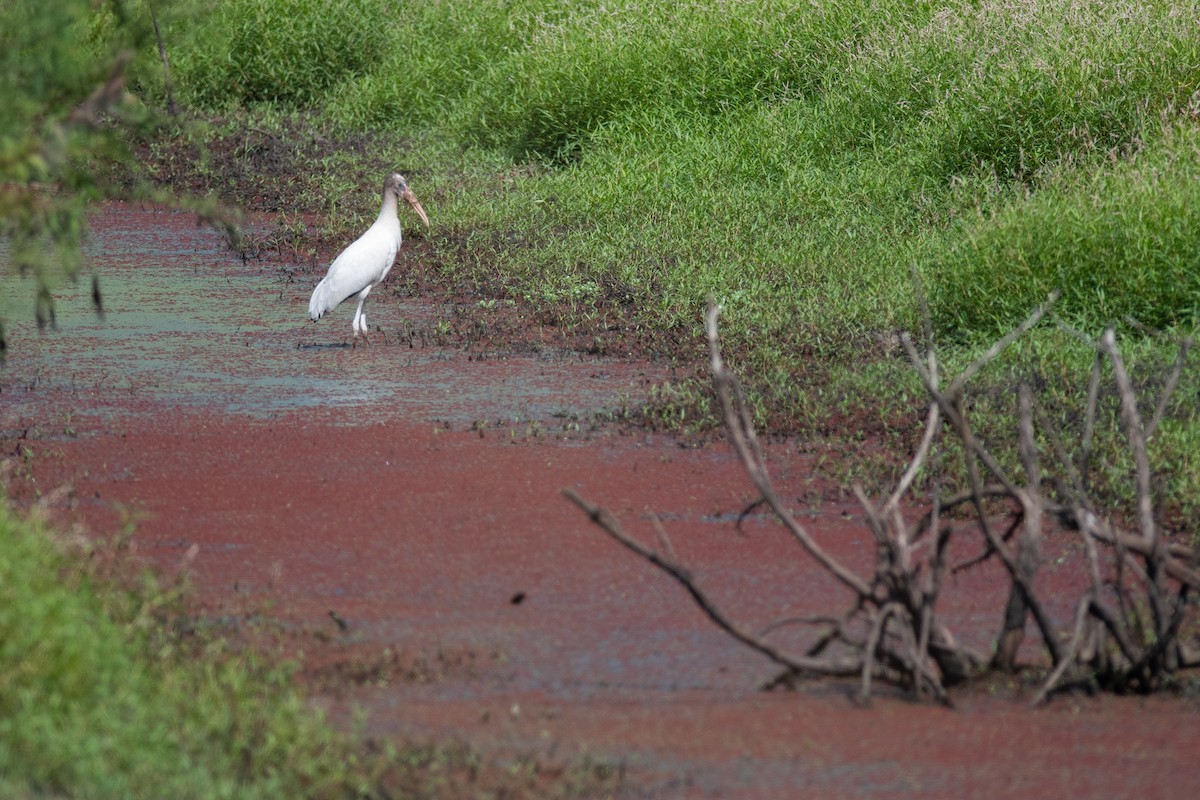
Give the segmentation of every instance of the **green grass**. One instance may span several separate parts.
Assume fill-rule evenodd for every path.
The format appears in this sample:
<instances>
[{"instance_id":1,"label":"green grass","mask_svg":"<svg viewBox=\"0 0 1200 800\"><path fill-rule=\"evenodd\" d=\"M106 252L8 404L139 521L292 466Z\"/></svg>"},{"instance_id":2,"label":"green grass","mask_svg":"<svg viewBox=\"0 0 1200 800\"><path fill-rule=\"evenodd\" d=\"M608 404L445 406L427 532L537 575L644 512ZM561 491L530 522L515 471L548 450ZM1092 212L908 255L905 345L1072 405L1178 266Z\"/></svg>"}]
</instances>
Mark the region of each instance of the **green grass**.
<instances>
[{"instance_id":1,"label":"green grass","mask_svg":"<svg viewBox=\"0 0 1200 800\"><path fill-rule=\"evenodd\" d=\"M184 798L246 798L355 797L372 790L372 774L346 738L332 732L292 686L287 670L267 665L249 652L236 652L220 640L180 635L163 623L179 611L177 592L158 590L148 578L129 589L97 577L86 561L64 553L64 539L0 506L0 793L7 797L74 796L97 798L173 797Z\"/></svg>"},{"instance_id":2,"label":"green grass","mask_svg":"<svg viewBox=\"0 0 1200 800\"><path fill-rule=\"evenodd\" d=\"M1116 163L1071 170L1047 177L1036 191L966 223L931 252L928 260L935 314L945 331L994 334L1014 325L1054 288L1064 289L1059 311L1080 325L1096 331L1112 320L1133 318L1153 328L1196 328L1200 318L1200 257L1195 234L1200 228L1200 135L1193 124L1175 126L1135 155Z\"/></svg>"},{"instance_id":3,"label":"green grass","mask_svg":"<svg viewBox=\"0 0 1200 800\"><path fill-rule=\"evenodd\" d=\"M806 3L725 1L568 3L547 0L362 3L358 15L328 15L316 3L228 0L195 36L176 24L180 93L199 109L271 116L303 109L310 124L368 148L342 159L325 159L294 177L326 212L333 239L356 229L372 209L346 207L344 197L371 196L386 164L405 169L434 221L429 262L452 286L475 286L484 297L518 300L585 330L623 329L684 344L680 358L701 363L701 313L709 294L725 305L724 336L734 364L748 376L763 420L782 429L820 431L829 424L822 404L835 397L849 419L898 418L910 379L902 357L877 345L920 321L911 274L920 274L948 360L962 359L1018 321L1054 287L1063 291L1056 313L1091 334L1127 318L1183 336L1200 322L1198 233L1200 8L1170 1L1096 3L869 0ZM1087 377L1091 358L1077 353L1068 365L1043 331L1015 349L1013 366L980 376L999 387L1024 374L1065 398ZM246 68L228 44L263 14L303 18L255 44L269 59L277 98L226 92ZM687 385L663 390L660 417L711 418ZM1128 327L1124 341L1149 369L1170 359L1170 346ZM1182 408L1161 434L1164 452L1183 453L1197 422ZM348 29L367 25L366 56L354 62L351 37L323 37L326 26ZM330 54L336 74L312 77L314 37ZM1178 487L1195 485L1191 460L1171 459ZM872 376L865 387L847 363Z\"/></svg>"}]
</instances>

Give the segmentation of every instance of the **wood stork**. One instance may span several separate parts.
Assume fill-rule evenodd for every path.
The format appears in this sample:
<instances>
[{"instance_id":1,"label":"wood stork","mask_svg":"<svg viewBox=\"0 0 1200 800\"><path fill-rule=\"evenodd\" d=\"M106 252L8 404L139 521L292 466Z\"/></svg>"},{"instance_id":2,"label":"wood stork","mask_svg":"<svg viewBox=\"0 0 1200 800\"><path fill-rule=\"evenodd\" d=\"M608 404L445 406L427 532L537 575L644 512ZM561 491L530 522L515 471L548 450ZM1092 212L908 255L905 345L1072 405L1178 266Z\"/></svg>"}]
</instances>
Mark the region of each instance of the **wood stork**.
<instances>
[{"instance_id":1,"label":"wood stork","mask_svg":"<svg viewBox=\"0 0 1200 800\"><path fill-rule=\"evenodd\" d=\"M344 250L332 263L325 277L317 284L310 299L309 312L311 320L316 321L348 298L357 297L357 306L353 321L353 345L362 337L367 344L367 324L364 312L364 303L371 290L385 279L392 266L402 242L401 228L397 214L399 199L404 199L428 227L429 221L422 207L400 174L392 173L384 182L382 207L377 218L370 228Z\"/></svg>"}]
</instances>

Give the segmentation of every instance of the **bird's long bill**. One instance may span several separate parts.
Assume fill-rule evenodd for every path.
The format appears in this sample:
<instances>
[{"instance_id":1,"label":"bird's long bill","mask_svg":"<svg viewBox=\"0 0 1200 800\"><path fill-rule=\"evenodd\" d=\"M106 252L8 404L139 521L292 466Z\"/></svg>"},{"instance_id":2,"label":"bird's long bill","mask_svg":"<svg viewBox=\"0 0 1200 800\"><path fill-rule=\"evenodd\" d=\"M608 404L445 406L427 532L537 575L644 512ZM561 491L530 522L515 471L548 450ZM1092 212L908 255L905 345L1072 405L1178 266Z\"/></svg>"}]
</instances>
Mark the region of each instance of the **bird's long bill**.
<instances>
[{"instance_id":1,"label":"bird's long bill","mask_svg":"<svg viewBox=\"0 0 1200 800\"><path fill-rule=\"evenodd\" d=\"M427 228L430 226L428 218L423 208L411 190L406 189L401 197L410 205L423 221Z\"/></svg>"}]
</instances>

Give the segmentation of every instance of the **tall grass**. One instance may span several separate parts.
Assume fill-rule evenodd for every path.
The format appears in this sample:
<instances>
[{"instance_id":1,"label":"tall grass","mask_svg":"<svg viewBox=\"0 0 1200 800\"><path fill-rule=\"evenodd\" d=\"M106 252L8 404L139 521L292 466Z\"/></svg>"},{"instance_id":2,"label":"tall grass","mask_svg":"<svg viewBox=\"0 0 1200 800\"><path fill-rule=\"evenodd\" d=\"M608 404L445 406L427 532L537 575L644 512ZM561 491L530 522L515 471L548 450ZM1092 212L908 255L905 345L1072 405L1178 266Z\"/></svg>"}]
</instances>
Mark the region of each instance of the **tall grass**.
<instances>
[{"instance_id":1,"label":"tall grass","mask_svg":"<svg viewBox=\"0 0 1200 800\"><path fill-rule=\"evenodd\" d=\"M481 75L462 123L467 134L484 145L505 148L517 157L561 162L579 153L603 126L629 112L683 112L701 117L727 114L752 106L809 97L819 90L829 65L856 35L872 4L865 1L804 5L778 1L718 0L711 2L674 3L660 1L606 4L578 11L563 24L538 26L521 49L493 64Z\"/></svg>"},{"instance_id":2,"label":"tall grass","mask_svg":"<svg viewBox=\"0 0 1200 800\"><path fill-rule=\"evenodd\" d=\"M293 108L305 108L324 102L327 94L349 78L378 68L387 49L391 16L387 0L239 0L220 3L200 18L199 30L185 40L192 44L176 52L174 68L184 101L205 107L225 109L241 105L263 103Z\"/></svg>"},{"instance_id":3,"label":"tall grass","mask_svg":"<svg viewBox=\"0 0 1200 800\"><path fill-rule=\"evenodd\" d=\"M1035 191L1024 194L999 208L968 220L930 253L928 260L935 314L947 331L990 333L1012 326L1055 287L1065 292L1058 308L1077 324L1096 331L1111 321L1131 317L1152 328L1194 330L1200 325L1200 253L1195 236L1200 229L1200 133L1190 121L1149 142L1143 151L1126 159L1062 171L1046 177Z\"/></svg>"}]
</instances>

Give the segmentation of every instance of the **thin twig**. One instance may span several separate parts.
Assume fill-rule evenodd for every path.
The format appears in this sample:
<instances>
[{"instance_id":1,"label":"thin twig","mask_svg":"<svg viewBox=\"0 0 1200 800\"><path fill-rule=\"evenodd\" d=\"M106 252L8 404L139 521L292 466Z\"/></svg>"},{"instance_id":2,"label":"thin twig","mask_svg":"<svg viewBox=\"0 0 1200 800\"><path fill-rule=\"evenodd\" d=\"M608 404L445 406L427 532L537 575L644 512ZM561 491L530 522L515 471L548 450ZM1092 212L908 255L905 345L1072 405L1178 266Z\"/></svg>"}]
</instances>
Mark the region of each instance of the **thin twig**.
<instances>
[{"instance_id":1,"label":"thin twig","mask_svg":"<svg viewBox=\"0 0 1200 800\"><path fill-rule=\"evenodd\" d=\"M1151 438L1154 434L1165 415L1171 399L1178 385L1187 356L1189 350L1193 343L1192 337L1186 337L1180 343L1176 359L1166 382L1161 392L1158 405L1150 421L1147 425L1145 434L1147 439Z\"/></svg>"},{"instance_id":2,"label":"thin twig","mask_svg":"<svg viewBox=\"0 0 1200 800\"><path fill-rule=\"evenodd\" d=\"M1023 322L1003 337L995 342L980 356L952 381L946 392L947 396L953 398L958 396L965 385L982 369L1013 342L1029 330L1036 326L1057 300L1061 293L1059 289L1055 289L1042 304L1035 309Z\"/></svg>"}]
</instances>

